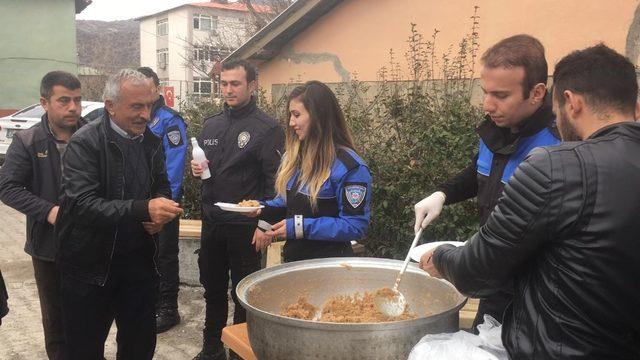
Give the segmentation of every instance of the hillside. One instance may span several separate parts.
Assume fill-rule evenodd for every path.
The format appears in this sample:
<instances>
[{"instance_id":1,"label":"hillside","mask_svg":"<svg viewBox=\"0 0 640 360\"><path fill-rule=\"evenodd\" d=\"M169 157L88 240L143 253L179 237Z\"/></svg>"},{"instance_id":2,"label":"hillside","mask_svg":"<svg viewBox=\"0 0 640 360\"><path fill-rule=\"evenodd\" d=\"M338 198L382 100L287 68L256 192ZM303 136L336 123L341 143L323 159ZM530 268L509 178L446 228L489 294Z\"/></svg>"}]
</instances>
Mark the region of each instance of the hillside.
<instances>
[{"instance_id":1,"label":"hillside","mask_svg":"<svg viewBox=\"0 0 640 360\"><path fill-rule=\"evenodd\" d=\"M133 20L114 21L76 20L77 30L77 45L80 64L84 66L90 66L104 72L109 73L124 67L138 67L140 62L139 39L139 29L138 22Z\"/></svg>"}]
</instances>

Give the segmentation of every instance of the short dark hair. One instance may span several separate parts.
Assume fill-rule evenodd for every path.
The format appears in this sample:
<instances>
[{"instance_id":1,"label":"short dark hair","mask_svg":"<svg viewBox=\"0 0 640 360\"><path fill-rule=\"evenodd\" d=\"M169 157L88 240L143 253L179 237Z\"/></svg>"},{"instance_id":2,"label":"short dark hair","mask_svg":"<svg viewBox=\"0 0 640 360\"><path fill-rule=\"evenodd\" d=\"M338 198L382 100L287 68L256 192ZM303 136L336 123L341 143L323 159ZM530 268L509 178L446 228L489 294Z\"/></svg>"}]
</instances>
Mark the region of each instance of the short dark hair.
<instances>
[{"instance_id":1,"label":"short dark hair","mask_svg":"<svg viewBox=\"0 0 640 360\"><path fill-rule=\"evenodd\" d=\"M560 106L564 105L565 101L563 94L565 90L569 90L584 97L587 104L595 112L607 109L614 109L626 114L634 114L638 93L638 87L635 67L627 58L601 43L595 46L572 52L559 61L555 68L553 76L553 95Z\"/></svg>"},{"instance_id":2,"label":"short dark hair","mask_svg":"<svg viewBox=\"0 0 640 360\"><path fill-rule=\"evenodd\" d=\"M78 78L74 75L68 72L62 71L51 71L44 76L41 81L40 88L40 94L42 98L49 99L53 94L53 86L59 85L64 87L70 90L75 90L81 88L81 84Z\"/></svg>"},{"instance_id":3,"label":"short dark hair","mask_svg":"<svg viewBox=\"0 0 640 360\"><path fill-rule=\"evenodd\" d=\"M481 62L485 67L492 68L503 67L507 68L524 67L525 75L522 85L523 89L523 97L527 99L530 92L536 84L541 83L546 85L548 74L548 66L545 57L545 51L544 47L538 39L526 34L519 34L502 40L497 43L484 52L481 58Z\"/></svg>"},{"instance_id":4,"label":"short dark hair","mask_svg":"<svg viewBox=\"0 0 640 360\"><path fill-rule=\"evenodd\" d=\"M254 66L246 60L242 59L235 59L227 61L222 63L221 71L229 70L234 69L238 67L243 67L246 73L246 79L248 83L256 79L256 70Z\"/></svg>"},{"instance_id":5,"label":"short dark hair","mask_svg":"<svg viewBox=\"0 0 640 360\"><path fill-rule=\"evenodd\" d=\"M152 78L155 85L155 86L159 86L160 84L159 78L156 72L154 71L149 67L140 67L136 70L146 76L148 78Z\"/></svg>"}]
</instances>

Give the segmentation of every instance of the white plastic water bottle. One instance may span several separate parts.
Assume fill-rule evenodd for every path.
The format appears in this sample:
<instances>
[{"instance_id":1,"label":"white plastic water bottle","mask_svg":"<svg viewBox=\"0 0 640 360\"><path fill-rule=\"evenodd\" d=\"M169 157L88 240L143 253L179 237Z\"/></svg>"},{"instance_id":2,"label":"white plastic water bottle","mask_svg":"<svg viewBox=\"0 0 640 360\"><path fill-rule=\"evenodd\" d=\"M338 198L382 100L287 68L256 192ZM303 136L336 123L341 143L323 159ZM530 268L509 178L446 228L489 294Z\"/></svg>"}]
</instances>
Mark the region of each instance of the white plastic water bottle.
<instances>
[{"instance_id":1,"label":"white plastic water bottle","mask_svg":"<svg viewBox=\"0 0 640 360\"><path fill-rule=\"evenodd\" d=\"M211 175L205 153L200 147L195 137L191 137L192 151L192 156L194 160L199 163L203 170L201 177L202 180L209 179Z\"/></svg>"}]
</instances>

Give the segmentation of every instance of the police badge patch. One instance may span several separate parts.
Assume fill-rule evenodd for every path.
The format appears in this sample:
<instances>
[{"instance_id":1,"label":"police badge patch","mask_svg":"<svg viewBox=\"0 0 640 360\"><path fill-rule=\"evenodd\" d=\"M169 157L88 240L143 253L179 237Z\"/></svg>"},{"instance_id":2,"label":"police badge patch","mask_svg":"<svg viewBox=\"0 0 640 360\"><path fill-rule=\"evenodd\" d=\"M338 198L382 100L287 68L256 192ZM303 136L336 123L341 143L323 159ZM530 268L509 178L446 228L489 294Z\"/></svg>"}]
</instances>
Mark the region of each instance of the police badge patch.
<instances>
[{"instance_id":1,"label":"police badge patch","mask_svg":"<svg viewBox=\"0 0 640 360\"><path fill-rule=\"evenodd\" d=\"M367 190L366 183L346 183L344 188L343 201L349 204L347 205L343 205L343 210L348 213L358 215L364 214L364 201L366 197Z\"/></svg>"},{"instance_id":2,"label":"police badge patch","mask_svg":"<svg viewBox=\"0 0 640 360\"><path fill-rule=\"evenodd\" d=\"M175 147L179 146L183 144L183 141L180 130L179 130L178 126L172 126L167 129L167 136L168 142L171 147Z\"/></svg>"},{"instance_id":3,"label":"police badge patch","mask_svg":"<svg viewBox=\"0 0 640 360\"><path fill-rule=\"evenodd\" d=\"M247 145L250 140L250 133L246 131L244 131L239 134L237 142L238 142L238 146L239 148L243 148Z\"/></svg>"}]
</instances>

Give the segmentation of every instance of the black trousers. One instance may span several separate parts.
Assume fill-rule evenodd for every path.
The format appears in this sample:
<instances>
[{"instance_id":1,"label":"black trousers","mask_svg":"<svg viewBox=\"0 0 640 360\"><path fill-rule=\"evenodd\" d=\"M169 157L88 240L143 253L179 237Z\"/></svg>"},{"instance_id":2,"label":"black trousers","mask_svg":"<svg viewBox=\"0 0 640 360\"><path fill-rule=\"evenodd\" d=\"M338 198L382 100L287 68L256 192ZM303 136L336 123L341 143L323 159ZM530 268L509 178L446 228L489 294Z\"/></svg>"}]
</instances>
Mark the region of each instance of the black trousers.
<instances>
[{"instance_id":1,"label":"black trousers","mask_svg":"<svg viewBox=\"0 0 640 360\"><path fill-rule=\"evenodd\" d=\"M233 319L234 323L246 322L246 312L238 302L235 291L237 284L246 276L260 269L260 253L255 251L254 247L251 243L256 226L241 224L212 224L203 220L201 240L201 245L198 261L200 273L200 280L205 290L204 294L206 306L205 326L203 332L203 348L213 348L221 345L220 339L222 330L226 325L228 314L228 293L229 273L231 274L232 288L231 295L235 305L235 309Z\"/></svg>"},{"instance_id":2,"label":"black trousers","mask_svg":"<svg viewBox=\"0 0 640 360\"><path fill-rule=\"evenodd\" d=\"M67 360L101 360L110 324L114 318L117 326L117 360L140 360L153 358L156 344L156 333L155 310L157 283L157 275L150 250L142 249L129 254L115 256L110 266L110 274L104 286L89 284L76 280L62 273L62 303L64 328L67 342Z\"/></svg>"},{"instance_id":3,"label":"black trousers","mask_svg":"<svg viewBox=\"0 0 640 360\"><path fill-rule=\"evenodd\" d=\"M50 360L61 360L65 358L65 339L62 318L61 291L60 290L60 272L54 262L32 258L35 279L38 291L44 334L46 354Z\"/></svg>"},{"instance_id":4,"label":"black trousers","mask_svg":"<svg viewBox=\"0 0 640 360\"><path fill-rule=\"evenodd\" d=\"M159 284L159 290L157 308L165 308L177 310L178 304L179 278L179 261L178 257L179 249L178 245L179 235L179 217L164 225L163 229L159 234L158 265L158 269L160 273Z\"/></svg>"}]
</instances>

